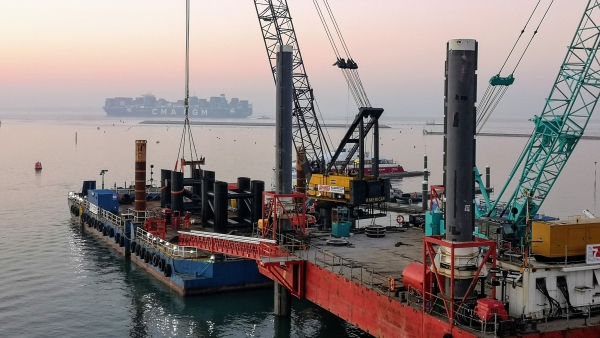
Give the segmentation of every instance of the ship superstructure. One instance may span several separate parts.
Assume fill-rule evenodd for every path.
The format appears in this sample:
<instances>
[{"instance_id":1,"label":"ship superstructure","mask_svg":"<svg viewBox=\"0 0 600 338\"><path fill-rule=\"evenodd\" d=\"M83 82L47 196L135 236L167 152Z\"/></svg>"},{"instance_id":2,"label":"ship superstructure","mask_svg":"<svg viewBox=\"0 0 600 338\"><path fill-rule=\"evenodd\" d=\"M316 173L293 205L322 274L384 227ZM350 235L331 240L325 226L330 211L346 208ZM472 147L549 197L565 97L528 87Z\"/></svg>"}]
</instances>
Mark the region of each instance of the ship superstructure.
<instances>
[{"instance_id":1,"label":"ship superstructure","mask_svg":"<svg viewBox=\"0 0 600 338\"><path fill-rule=\"evenodd\" d=\"M180 100L173 102L161 98L157 99L153 94L146 94L137 98L123 97L107 98L103 108L108 116L136 117L149 118L170 118L183 117L185 113L184 104L184 100ZM247 100L241 100L234 98L228 101L223 93L219 96L210 97L210 99L202 99L192 95L189 99L189 118L246 118L252 115L252 104Z\"/></svg>"}]
</instances>

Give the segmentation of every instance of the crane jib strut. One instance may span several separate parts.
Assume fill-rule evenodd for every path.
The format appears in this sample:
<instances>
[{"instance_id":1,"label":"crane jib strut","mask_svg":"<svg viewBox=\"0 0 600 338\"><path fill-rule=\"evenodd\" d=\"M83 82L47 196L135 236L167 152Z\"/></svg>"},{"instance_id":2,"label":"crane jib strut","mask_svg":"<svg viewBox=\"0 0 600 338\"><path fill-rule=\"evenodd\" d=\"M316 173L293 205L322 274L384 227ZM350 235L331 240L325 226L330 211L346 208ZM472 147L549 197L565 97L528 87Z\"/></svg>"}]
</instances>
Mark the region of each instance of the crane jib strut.
<instances>
[{"instance_id":1,"label":"crane jib strut","mask_svg":"<svg viewBox=\"0 0 600 338\"><path fill-rule=\"evenodd\" d=\"M332 148L327 141L315 109L315 100L313 91L308 79L289 10L287 0L255 0L255 6L259 20L262 34L274 79L276 70L276 46L285 44L293 46L294 92L293 96L294 102L293 114L296 126L293 133L293 139L297 152L301 150L304 156L300 157L303 170L309 180L312 173L328 174L335 165L335 160L326 161L332 152ZM337 59L335 65L341 68L349 85L355 89L357 102L360 108L355 120L355 124L351 128L354 133L345 137L337 148L333 157L338 157L347 143L355 143L341 165L337 170L345 170L352 157L359 148L358 138L364 139L372 128L377 125L377 120L384 109L371 107L357 72L358 67L351 57L328 3L324 0L326 10L346 54L346 60L340 54L318 2L314 0L315 6L330 41ZM363 128L357 128L360 118L369 118Z\"/></svg>"},{"instance_id":2,"label":"crane jib strut","mask_svg":"<svg viewBox=\"0 0 600 338\"><path fill-rule=\"evenodd\" d=\"M322 0L345 53L345 58L341 56L335 46L331 32L324 21L325 17L316 0L314 1L337 58L336 65L341 69L352 90L356 95L359 112L333 155L317 116L316 103L305 69L288 6L287 0L254 0L255 6L272 73L275 81L277 49L278 45L290 45L293 49L292 63L293 73L293 113L296 126L292 135L299 161L307 181L306 192L309 197L319 201L320 213L326 220L331 213L331 208L335 205L345 205L352 208L366 206L374 211L376 203L378 210L387 210L381 203L389 200L390 179L378 179L379 149L378 120L384 110L380 108L372 108L365 93L357 71L358 67L350 55L327 0ZM371 159L374 178L365 175L365 139L372 130L374 138L374 155ZM359 168L357 176L345 169L358 148L359 152ZM337 160L348 144L353 144L345 159ZM376 217L384 214L371 211L366 214ZM324 220L325 226L330 221Z\"/></svg>"}]
</instances>

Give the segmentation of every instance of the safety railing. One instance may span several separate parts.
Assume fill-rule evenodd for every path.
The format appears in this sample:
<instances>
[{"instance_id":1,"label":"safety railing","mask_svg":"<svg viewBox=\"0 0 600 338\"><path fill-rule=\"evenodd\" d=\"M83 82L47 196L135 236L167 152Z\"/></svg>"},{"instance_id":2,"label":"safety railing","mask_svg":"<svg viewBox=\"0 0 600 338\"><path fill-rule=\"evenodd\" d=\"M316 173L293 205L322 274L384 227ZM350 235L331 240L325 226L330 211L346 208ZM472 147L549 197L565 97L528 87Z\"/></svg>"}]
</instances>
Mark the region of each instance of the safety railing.
<instances>
[{"instance_id":1,"label":"safety railing","mask_svg":"<svg viewBox=\"0 0 600 338\"><path fill-rule=\"evenodd\" d=\"M553 313L550 313L550 307L535 312L523 313L521 318L529 318L536 322L537 330L544 332L556 330L556 320L564 320L567 327L570 320L579 320L583 319L585 324L591 322L591 317L600 315L600 305L589 304L570 308L567 306L553 309ZM474 331L495 336L499 324L502 320L496 313L493 318L488 321L484 321L476 315L474 303L464 305L455 305L456 309L452 310L453 320L453 325ZM422 309L429 314L450 322L445 306L450 304L448 300L429 293L425 293L425 299L421 291L410 286L406 286L407 290L406 295L406 300L407 304L417 309Z\"/></svg>"},{"instance_id":2,"label":"safety railing","mask_svg":"<svg viewBox=\"0 0 600 338\"><path fill-rule=\"evenodd\" d=\"M146 210L142 211L137 211L132 208L128 208L126 212L122 213L121 216L126 219L132 220L135 223L142 223L146 222L147 219L152 218L157 218L157 213L153 211Z\"/></svg>"},{"instance_id":3,"label":"safety railing","mask_svg":"<svg viewBox=\"0 0 600 338\"><path fill-rule=\"evenodd\" d=\"M279 243L286 243L280 246L282 249L290 253L290 256L281 259L284 260L294 260L300 258L308 262L312 263L340 276L381 293L387 294L389 296L393 296L395 291L390 288L390 277L381 274L372 269L367 268L355 261L347 259L323 249L317 246L309 244L307 240L286 236L279 235Z\"/></svg>"},{"instance_id":4,"label":"safety railing","mask_svg":"<svg viewBox=\"0 0 600 338\"><path fill-rule=\"evenodd\" d=\"M115 214L99 208L99 210L98 214L100 218L110 222L115 225L118 229L124 230L125 224L125 220L120 216Z\"/></svg>"},{"instance_id":5,"label":"safety railing","mask_svg":"<svg viewBox=\"0 0 600 338\"><path fill-rule=\"evenodd\" d=\"M75 205L80 206L86 202L88 202L80 196L78 195L80 194L73 192L75 191L70 191L68 194L68 199Z\"/></svg>"},{"instance_id":6,"label":"safety railing","mask_svg":"<svg viewBox=\"0 0 600 338\"><path fill-rule=\"evenodd\" d=\"M200 249L223 254L235 257L259 260L263 257L282 257L288 255L277 246L275 241L271 240L253 237L239 236L205 232L192 230L190 231L179 231L179 242L188 246L192 246Z\"/></svg>"},{"instance_id":7,"label":"safety railing","mask_svg":"<svg viewBox=\"0 0 600 338\"><path fill-rule=\"evenodd\" d=\"M462 305L455 305L456 309L452 309L453 322L453 326L461 327L468 330L479 332L484 335L489 334L496 334L498 325L501 320L496 313L493 318L488 321L484 321L475 314L475 303L466 303ZM427 293L423 296L422 291L407 285L406 300L407 304L417 309L421 309L431 315L442 319L450 323L446 306L450 306L451 302L448 300L433 294Z\"/></svg>"},{"instance_id":8,"label":"safety railing","mask_svg":"<svg viewBox=\"0 0 600 338\"><path fill-rule=\"evenodd\" d=\"M154 248L172 257L191 258L197 258L201 256L198 249L194 247L190 246L180 246L169 242L157 237L141 228L142 227L137 227L135 240L139 243L149 248Z\"/></svg>"},{"instance_id":9,"label":"safety railing","mask_svg":"<svg viewBox=\"0 0 600 338\"><path fill-rule=\"evenodd\" d=\"M574 320L579 320L584 319L584 325L590 325L591 317L600 315L600 304L590 304L579 306L575 306L571 309L569 306L561 307L557 314L552 315L549 308L544 309L528 315L532 318L537 318L539 319L537 327L541 332L550 331L556 324L552 321L560 320L564 320L566 325L569 326L569 321Z\"/></svg>"},{"instance_id":10,"label":"safety railing","mask_svg":"<svg viewBox=\"0 0 600 338\"><path fill-rule=\"evenodd\" d=\"M72 201L73 204L84 208L84 210L88 210L95 209L95 213L97 217L101 220L107 221L114 225L119 229L124 230L126 220L120 215L118 215L93 205L89 201L81 197L75 192L69 192L68 198Z\"/></svg>"}]
</instances>

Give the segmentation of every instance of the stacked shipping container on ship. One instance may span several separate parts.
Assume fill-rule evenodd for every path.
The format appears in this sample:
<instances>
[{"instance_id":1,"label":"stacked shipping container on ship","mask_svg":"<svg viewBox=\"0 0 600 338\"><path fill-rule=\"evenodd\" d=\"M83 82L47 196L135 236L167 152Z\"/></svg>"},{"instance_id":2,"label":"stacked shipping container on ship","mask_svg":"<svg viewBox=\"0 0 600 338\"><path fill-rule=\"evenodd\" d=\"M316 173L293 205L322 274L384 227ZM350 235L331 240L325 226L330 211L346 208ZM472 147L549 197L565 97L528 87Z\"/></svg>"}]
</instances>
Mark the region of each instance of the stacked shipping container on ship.
<instances>
[{"instance_id":1,"label":"stacked shipping container on ship","mask_svg":"<svg viewBox=\"0 0 600 338\"><path fill-rule=\"evenodd\" d=\"M171 102L161 98L157 99L154 95L147 94L137 98L124 97L106 98L104 109L108 116L152 118L175 118L184 116L184 103L182 99L175 102ZM189 118L246 118L252 115L252 104L247 100L241 100L233 97L229 102L223 93L220 96L212 97L208 100L199 98L195 96L190 97Z\"/></svg>"}]
</instances>

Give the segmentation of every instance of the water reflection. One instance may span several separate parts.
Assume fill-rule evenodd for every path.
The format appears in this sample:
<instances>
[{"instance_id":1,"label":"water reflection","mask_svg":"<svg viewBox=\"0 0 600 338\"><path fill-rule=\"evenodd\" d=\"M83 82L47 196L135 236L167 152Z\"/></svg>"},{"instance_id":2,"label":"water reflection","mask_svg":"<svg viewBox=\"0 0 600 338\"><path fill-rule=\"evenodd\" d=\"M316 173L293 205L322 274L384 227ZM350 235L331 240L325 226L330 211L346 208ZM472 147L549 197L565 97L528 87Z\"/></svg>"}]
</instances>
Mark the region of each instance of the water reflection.
<instances>
[{"instance_id":1,"label":"water reflection","mask_svg":"<svg viewBox=\"0 0 600 338\"><path fill-rule=\"evenodd\" d=\"M102 290L114 305L113 315L126 315L128 323L126 329L128 336L138 338L157 336L218 337L226 336L261 337L267 336L276 337L370 337L364 333L331 314L304 300L293 299L292 318L278 318L273 315L273 292L271 288L247 291L189 297L182 297L172 291L130 260L107 246L89 232L94 230L87 227L82 232L79 225L71 225L71 240L72 264L77 274L83 274L87 271L95 271L101 279L92 282L103 284L112 283L119 286L115 289L107 288ZM90 274L88 278L99 279ZM91 264L82 263L81 259Z\"/></svg>"}]
</instances>

